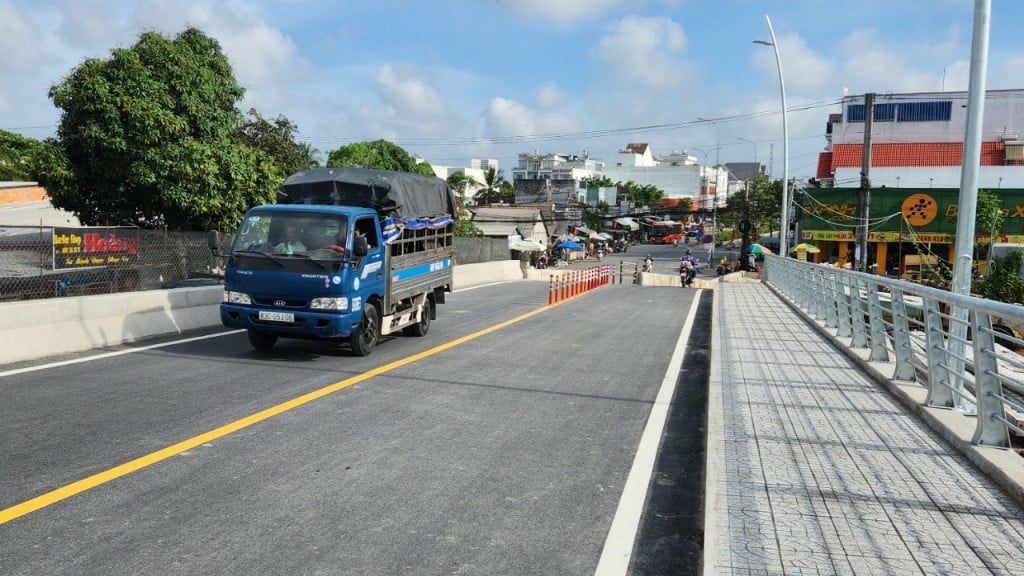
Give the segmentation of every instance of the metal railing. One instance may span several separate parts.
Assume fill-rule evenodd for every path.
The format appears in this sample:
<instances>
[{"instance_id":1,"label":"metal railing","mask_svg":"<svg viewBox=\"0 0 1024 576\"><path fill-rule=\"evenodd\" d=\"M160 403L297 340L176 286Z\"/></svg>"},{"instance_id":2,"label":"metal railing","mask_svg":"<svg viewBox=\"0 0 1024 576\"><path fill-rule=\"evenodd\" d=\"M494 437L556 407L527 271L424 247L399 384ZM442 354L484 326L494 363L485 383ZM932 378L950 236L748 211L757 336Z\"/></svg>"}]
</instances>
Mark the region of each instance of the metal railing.
<instances>
[{"instance_id":1,"label":"metal railing","mask_svg":"<svg viewBox=\"0 0 1024 576\"><path fill-rule=\"evenodd\" d=\"M926 406L955 409L977 418L972 443L978 445L1010 447L1010 434L1024 437L1024 358L1016 352L1024 348L1024 341L1018 337L1024 327L1024 307L959 294L904 281L771 255L765 257L764 280L818 321L851 348L865 350L868 362L886 364L891 370L891 380L917 382L927 389Z\"/></svg>"}]
</instances>

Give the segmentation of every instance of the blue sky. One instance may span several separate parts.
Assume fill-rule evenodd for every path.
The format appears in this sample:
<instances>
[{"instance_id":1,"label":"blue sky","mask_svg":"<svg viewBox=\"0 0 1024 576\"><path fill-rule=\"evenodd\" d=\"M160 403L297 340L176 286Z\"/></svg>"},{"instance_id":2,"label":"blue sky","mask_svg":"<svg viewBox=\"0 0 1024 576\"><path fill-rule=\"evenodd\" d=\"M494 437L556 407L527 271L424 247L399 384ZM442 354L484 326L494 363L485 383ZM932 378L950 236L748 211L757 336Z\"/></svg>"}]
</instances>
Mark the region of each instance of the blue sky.
<instances>
[{"instance_id":1,"label":"blue sky","mask_svg":"<svg viewBox=\"0 0 1024 576\"><path fill-rule=\"evenodd\" d=\"M254 107L267 117L283 114L299 126L299 138L324 151L355 141L386 138L438 165L468 165L470 158L498 158L507 177L521 152L583 154L613 164L616 152L630 142L649 142L656 156L684 149L704 163L757 160L768 165L776 179L782 174L782 137L778 75L773 49L751 41L770 37L764 16L769 15L778 41L789 107L790 176L813 177L828 115L846 90L851 94L967 89L974 5L968 0L567 0L225 0L0 0L0 128L39 138L52 135L60 116L47 97L47 88L87 57L106 57L113 46L130 46L145 29L172 35L192 24L219 40L247 92L242 108ZM1024 1L993 0L987 88L1024 88L1024 43L1020 42L1019 23L1024 21Z\"/></svg>"}]
</instances>

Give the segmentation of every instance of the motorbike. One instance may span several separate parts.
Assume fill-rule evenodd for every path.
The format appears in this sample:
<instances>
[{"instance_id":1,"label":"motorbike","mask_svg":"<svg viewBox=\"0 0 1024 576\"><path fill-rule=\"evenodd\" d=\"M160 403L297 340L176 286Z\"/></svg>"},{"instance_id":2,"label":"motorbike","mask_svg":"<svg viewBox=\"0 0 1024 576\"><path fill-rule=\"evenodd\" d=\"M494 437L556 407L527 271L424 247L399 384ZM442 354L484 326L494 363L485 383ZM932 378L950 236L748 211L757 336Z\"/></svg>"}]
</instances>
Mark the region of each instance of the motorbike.
<instances>
[{"instance_id":1,"label":"motorbike","mask_svg":"<svg viewBox=\"0 0 1024 576\"><path fill-rule=\"evenodd\" d=\"M717 275L720 276L733 272L731 263L728 262L724 264L720 263L717 267Z\"/></svg>"},{"instance_id":2,"label":"motorbike","mask_svg":"<svg viewBox=\"0 0 1024 576\"><path fill-rule=\"evenodd\" d=\"M685 261L681 263L679 271L680 275L681 283L683 287L688 287L692 285L692 282L696 274L696 268L692 263Z\"/></svg>"}]
</instances>

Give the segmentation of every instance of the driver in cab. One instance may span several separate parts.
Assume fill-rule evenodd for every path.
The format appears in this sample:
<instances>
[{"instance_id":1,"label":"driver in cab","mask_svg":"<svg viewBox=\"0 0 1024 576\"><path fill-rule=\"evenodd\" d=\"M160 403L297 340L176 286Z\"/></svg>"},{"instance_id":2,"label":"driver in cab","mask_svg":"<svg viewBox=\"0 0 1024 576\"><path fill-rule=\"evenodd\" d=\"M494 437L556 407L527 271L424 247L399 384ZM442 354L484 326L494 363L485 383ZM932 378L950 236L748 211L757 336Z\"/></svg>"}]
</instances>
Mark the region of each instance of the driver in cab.
<instances>
[{"instance_id":1,"label":"driver in cab","mask_svg":"<svg viewBox=\"0 0 1024 576\"><path fill-rule=\"evenodd\" d=\"M274 253L293 254L296 252L303 252L307 250L306 246L299 240L299 229L297 225L289 225L286 230L286 239L275 246Z\"/></svg>"}]
</instances>

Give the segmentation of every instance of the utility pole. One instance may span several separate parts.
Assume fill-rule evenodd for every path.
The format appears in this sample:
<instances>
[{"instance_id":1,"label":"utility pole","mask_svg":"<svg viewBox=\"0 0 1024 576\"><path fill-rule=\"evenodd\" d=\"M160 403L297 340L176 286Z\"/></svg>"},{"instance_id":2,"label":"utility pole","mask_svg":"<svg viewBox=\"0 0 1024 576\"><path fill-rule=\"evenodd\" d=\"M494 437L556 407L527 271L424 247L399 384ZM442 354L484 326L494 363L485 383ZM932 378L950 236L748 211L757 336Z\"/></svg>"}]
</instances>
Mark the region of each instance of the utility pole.
<instances>
[{"instance_id":1,"label":"utility pole","mask_svg":"<svg viewBox=\"0 0 1024 576\"><path fill-rule=\"evenodd\" d=\"M871 139L875 93L865 93L865 117L861 177L859 191L859 200L858 221L855 256L856 268L863 272L869 272L868 240L869 228L871 180L870 179L871 153Z\"/></svg>"},{"instance_id":2,"label":"utility pole","mask_svg":"<svg viewBox=\"0 0 1024 576\"><path fill-rule=\"evenodd\" d=\"M746 271L752 271L749 266L750 240L751 221L750 220L749 187L749 180L746 180L744 190L744 214L743 219L739 222L739 227L742 234L740 263L740 269Z\"/></svg>"}]
</instances>

